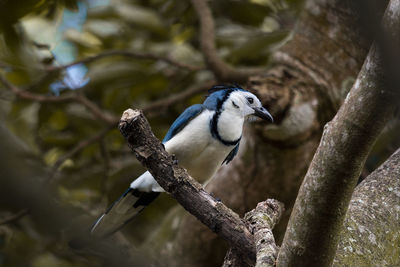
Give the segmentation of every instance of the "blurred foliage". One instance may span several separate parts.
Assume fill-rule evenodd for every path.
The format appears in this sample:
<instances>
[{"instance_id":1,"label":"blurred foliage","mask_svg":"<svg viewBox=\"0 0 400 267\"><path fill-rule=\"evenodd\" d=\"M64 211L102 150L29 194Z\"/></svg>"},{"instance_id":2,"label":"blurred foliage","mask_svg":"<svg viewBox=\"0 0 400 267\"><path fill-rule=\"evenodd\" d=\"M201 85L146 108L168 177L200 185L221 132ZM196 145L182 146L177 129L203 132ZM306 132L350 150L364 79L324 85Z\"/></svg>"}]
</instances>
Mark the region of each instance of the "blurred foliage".
<instances>
[{"instance_id":1,"label":"blurred foliage","mask_svg":"<svg viewBox=\"0 0 400 267\"><path fill-rule=\"evenodd\" d=\"M136 1L124 0L39 0L15 1L0 1L0 73L15 85L24 90L46 96L58 95L63 96L73 93L82 94L102 109L116 116L129 107L142 108L152 102L185 90L192 85L212 79L212 74L209 70L193 71L177 67L160 60L115 56L108 56L74 68L65 68L60 71L49 71L50 66L58 66L111 50L123 50L169 57L177 61L195 66L205 66L199 46L198 19L189 1L167 0ZM133 178L142 173L143 169L135 160L117 129L113 128L77 152L59 162L81 142L98 134L109 126L105 122L94 116L82 105L76 102L46 103L17 98L11 91L0 85L0 117L10 130L27 145L28 150L34 152L49 169L48 177L60 200L73 206L90 216L91 222L125 190ZM209 2L216 21L216 40L220 55L226 61L234 65L255 66L264 66L268 63L270 52L285 39L294 21L301 4L300 0L259 0L239 1L226 0ZM59 251L67 250L66 246L43 237L28 215L10 224L0 226L0 265L9 266L61 266L76 266L97 265L102 261L89 261L81 257L68 258ZM128 239L138 246L145 241L175 202L165 194L124 230ZM171 123L187 105L202 101L205 93L201 93L157 112L150 120L154 132L161 139ZM0 213L0 218L4 218L16 211L6 210ZM26 162L21 159L21 169ZM63 248L53 249L54 244Z\"/></svg>"},{"instance_id":2,"label":"blurred foliage","mask_svg":"<svg viewBox=\"0 0 400 267\"><path fill-rule=\"evenodd\" d=\"M169 57L179 62L198 67L205 66L199 46L198 19L189 1L167 0L85 0L36 0L16 1L0 1L0 73L19 88L44 96L82 94L102 109L118 117L127 107L143 108L151 103L187 89L192 85L212 79L212 73L208 70L193 71L175 66L160 60L118 56L109 56L59 71L50 71L50 67L58 66L113 50L120 50ZM75 207L90 217L81 228L88 228L97 216L126 189L134 177L140 175L144 170L134 158L115 126L111 127L90 112L78 102L46 103L17 98L11 91L0 85L0 117L10 130L27 145L27 149L34 152L49 169L48 177L60 200ZM216 40L220 56L227 62L236 66L267 66L271 51L284 42L302 4L301 0L251 0L245 1L224 0L209 2L216 24ZM68 266L102 265L101 261L72 255L61 241L50 241L42 235L28 215L10 224L0 226L0 265L9 266ZM145 242L175 202L166 193L123 230L130 242L138 246ZM202 101L205 91L158 111L149 119L156 135L161 139L174 119L188 106ZM374 150L377 156L369 158L367 168L372 171L388 154L387 147L400 145L390 143L394 138L392 129L399 129L399 123L392 123ZM95 140L79 149L77 153L72 153L81 142L96 136ZM17 211L3 208L0 218L4 218ZM26 165L26 159L20 158L21 169ZM98 135L105 130L104 135Z\"/></svg>"}]
</instances>

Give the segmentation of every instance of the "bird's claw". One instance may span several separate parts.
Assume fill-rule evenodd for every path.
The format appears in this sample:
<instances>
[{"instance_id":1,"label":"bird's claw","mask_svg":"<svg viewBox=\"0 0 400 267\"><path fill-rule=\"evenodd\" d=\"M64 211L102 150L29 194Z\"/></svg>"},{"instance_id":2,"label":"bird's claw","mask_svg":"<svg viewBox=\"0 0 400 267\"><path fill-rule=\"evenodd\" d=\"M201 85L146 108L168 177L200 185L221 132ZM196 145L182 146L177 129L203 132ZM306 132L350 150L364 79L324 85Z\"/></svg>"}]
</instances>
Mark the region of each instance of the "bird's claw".
<instances>
[{"instance_id":1,"label":"bird's claw","mask_svg":"<svg viewBox=\"0 0 400 267\"><path fill-rule=\"evenodd\" d=\"M174 154L172 154L172 160L174 165L178 165L179 161L178 163L178 160Z\"/></svg>"}]
</instances>

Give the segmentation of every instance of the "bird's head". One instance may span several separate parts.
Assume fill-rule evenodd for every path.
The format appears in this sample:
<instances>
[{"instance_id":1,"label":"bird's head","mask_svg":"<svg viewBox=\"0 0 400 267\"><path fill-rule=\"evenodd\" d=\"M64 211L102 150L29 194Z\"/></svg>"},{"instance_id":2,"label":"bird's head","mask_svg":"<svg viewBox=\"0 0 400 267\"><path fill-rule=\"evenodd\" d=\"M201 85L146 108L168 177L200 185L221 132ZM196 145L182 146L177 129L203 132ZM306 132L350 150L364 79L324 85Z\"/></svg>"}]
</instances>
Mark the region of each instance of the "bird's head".
<instances>
[{"instance_id":1,"label":"bird's head","mask_svg":"<svg viewBox=\"0 0 400 267\"><path fill-rule=\"evenodd\" d=\"M203 104L209 108L220 112L225 111L230 112L246 118L250 116L256 116L269 121L273 122L273 118L266 108L263 107L260 100L255 95L248 91L243 89L238 86L215 86L210 91L211 93Z\"/></svg>"}]
</instances>

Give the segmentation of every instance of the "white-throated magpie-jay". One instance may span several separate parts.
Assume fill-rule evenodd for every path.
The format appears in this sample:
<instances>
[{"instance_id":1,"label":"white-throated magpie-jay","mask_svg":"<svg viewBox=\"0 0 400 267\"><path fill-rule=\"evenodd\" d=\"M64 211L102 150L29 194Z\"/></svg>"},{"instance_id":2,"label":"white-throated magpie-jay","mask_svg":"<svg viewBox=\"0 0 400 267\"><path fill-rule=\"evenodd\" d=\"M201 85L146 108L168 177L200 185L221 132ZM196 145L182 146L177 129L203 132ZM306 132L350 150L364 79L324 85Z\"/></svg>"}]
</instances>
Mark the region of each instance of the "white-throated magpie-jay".
<instances>
[{"instance_id":1,"label":"white-throated magpie-jay","mask_svg":"<svg viewBox=\"0 0 400 267\"><path fill-rule=\"evenodd\" d=\"M259 99L253 94L237 86L215 86L209 91L209 95L203 103L194 105L186 109L175 121L170 128L162 142L167 152L176 156L180 165L184 167L192 177L200 182L204 182L211 178L223 163L228 163L234 158L238 151L245 119L252 115L273 121L272 116L262 105ZM131 183L130 187L96 222L92 228L91 233L97 236L106 236L118 230L158 196L160 192L164 192L163 188L155 181L151 174L147 171Z\"/></svg>"}]
</instances>

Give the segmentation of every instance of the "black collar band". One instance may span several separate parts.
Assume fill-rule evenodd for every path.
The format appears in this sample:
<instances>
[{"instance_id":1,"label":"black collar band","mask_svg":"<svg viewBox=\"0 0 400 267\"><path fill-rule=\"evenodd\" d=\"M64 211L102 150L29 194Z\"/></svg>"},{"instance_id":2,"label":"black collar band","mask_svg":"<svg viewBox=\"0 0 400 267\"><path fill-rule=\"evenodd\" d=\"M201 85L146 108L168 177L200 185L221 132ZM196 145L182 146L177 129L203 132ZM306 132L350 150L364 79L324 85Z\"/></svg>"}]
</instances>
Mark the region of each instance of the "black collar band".
<instances>
[{"instance_id":1,"label":"black collar band","mask_svg":"<svg viewBox=\"0 0 400 267\"><path fill-rule=\"evenodd\" d=\"M212 136L218 140L222 143L227 146L236 146L240 141L241 139L241 135L237 140L230 141L222 139L218 131L218 122L222 111L222 107L225 101L229 98L230 94L235 90L229 88L223 98L218 100L215 112L211 120L210 121L210 129Z\"/></svg>"},{"instance_id":2,"label":"black collar band","mask_svg":"<svg viewBox=\"0 0 400 267\"><path fill-rule=\"evenodd\" d=\"M226 140L223 139L220 135L218 129L218 123L220 115L220 111L216 111L210 121L210 129L212 136L218 140L222 143L227 146L235 146L240 142L241 138L241 136L237 139L232 141Z\"/></svg>"}]
</instances>

